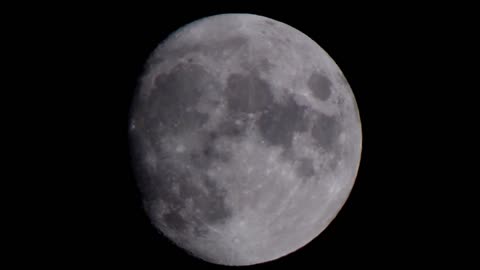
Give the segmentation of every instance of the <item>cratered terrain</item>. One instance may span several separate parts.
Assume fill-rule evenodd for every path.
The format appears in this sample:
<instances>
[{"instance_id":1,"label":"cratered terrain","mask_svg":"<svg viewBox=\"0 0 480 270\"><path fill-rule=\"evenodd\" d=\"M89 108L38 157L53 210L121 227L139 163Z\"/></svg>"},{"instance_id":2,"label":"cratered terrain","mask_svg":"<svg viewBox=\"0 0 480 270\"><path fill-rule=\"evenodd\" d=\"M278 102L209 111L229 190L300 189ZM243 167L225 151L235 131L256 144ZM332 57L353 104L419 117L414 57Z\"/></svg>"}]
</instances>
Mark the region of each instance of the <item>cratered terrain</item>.
<instances>
[{"instance_id":1,"label":"cratered terrain","mask_svg":"<svg viewBox=\"0 0 480 270\"><path fill-rule=\"evenodd\" d=\"M155 49L148 60L131 108L129 131L133 156L133 164L147 214L156 228L169 239L198 258L217 264L230 265L249 265L270 261L288 254L302 247L319 235L335 217L347 199L355 180L360 160L362 140L359 112L350 86L338 66L320 46L301 32L283 23L261 16L246 14L225 14L205 18L187 25L171 35Z\"/></svg>"}]
</instances>

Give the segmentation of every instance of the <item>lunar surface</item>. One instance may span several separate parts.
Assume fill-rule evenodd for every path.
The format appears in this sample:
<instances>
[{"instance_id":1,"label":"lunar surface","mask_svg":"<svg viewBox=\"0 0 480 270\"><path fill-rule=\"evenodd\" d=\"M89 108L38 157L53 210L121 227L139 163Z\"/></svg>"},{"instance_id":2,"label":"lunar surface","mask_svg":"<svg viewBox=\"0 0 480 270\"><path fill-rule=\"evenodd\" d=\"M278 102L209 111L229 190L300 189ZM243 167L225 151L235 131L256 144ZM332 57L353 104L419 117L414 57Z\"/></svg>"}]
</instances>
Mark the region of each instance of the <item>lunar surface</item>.
<instances>
[{"instance_id":1,"label":"lunar surface","mask_svg":"<svg viewBox=\"0 0 480 270\"><path fill-rule=\"evenodd\" d=\"M225 14L205 18L189 24L172 34L156 48L148 60L132 105L129 130L134 167L146 211L154 226L170 240L193 255L209 262L225 265L249 265L270 261L288 254L304 246L322 232L340 211L353 187L360 161L362 139L359 113L351 88L337 65L321 47L301 32L283 23L261 16L246 14Z\"/></svg>"}]
</instances>

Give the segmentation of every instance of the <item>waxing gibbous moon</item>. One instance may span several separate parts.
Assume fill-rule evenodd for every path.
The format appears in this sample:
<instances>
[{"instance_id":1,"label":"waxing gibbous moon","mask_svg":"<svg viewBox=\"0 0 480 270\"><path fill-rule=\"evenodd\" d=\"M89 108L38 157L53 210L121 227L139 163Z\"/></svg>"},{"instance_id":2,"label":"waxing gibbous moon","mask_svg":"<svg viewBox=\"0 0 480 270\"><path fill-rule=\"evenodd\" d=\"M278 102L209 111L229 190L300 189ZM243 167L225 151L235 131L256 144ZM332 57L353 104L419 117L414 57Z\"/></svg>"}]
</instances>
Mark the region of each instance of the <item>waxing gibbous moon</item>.
<instances>
[{"instance_id":1,"label":"waxing gibbous moon","mask_svg":"<svg viewBox=\"0 0 480 270\"><path fill-rule=\"evenodd\" d=\"M246 14L225 14L205 18L186 25L171 35L155 49L148 60L131 108L129 131L135 171L146 212L154 225L163 235L194 256L213 263L225 265L250 265L273 260L286 255L304 246L322 232L339 212L353 187L360 161L362 139L360 118L355 99L349 85L338 66L321 47L303 33L283 23L261 16Z\"/></svg>"}]
</instances>

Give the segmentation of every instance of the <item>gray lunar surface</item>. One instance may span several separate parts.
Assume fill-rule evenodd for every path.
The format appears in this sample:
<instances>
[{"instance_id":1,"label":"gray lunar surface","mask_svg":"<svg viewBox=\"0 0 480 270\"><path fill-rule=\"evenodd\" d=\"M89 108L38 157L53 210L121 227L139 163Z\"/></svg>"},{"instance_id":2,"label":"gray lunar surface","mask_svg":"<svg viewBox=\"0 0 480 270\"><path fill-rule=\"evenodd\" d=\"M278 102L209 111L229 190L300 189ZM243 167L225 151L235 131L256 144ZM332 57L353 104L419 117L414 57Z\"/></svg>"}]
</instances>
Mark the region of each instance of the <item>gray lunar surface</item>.
<instances>
[{"instance_id":1,"label":"gray lunar surface","mask_svg":"<svg viewBox=\"0 0 480 270\"><path fill-rule=\"evenodd\" d=\"M321 47L301 32L283 23L261 16L246 14L225 14L205 18L187 25L171 35L155 49L148 60L132 105L129 130L135 171L146 211L155 227L170 240L196 257L213 263L225 265L249 265L270 261L288 254L307 244L324 230L343 206L354 184L360 160L362 140L359 112L350 86L337 65Z\"/></svg>"}]
</instances>

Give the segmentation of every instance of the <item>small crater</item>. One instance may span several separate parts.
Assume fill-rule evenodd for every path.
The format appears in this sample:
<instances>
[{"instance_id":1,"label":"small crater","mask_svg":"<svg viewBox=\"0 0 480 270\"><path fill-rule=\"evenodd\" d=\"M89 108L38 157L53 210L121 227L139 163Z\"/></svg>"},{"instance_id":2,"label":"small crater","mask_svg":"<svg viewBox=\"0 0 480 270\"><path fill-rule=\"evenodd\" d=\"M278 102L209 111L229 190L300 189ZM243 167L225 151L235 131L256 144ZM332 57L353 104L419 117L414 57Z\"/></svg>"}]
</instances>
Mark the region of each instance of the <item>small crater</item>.
<instances>
[{"instance_id":1,"label":"small crater","mask_svg":"<svg viewBox=\"0 0 480 270\"><path fill-rule=\"evenodd\" d=\"M299 176L303 178L308 178L313 176L314 174L315 176L315 169L313 164L313 160L308 158L303 158L298 161L298 166L296 167L296 171Z\"/></svg>"},{"instance_id":2,"label":"small crater","mask_svg":"<svg viewBox=\"0 0 480 270\"><path fill-rule=\"evenodd\" d=\"M307 83L308 86L311 90L315 97L316 97L323 101L327 100L330 97L331 93L331 82L326 76L316 72L312 73Z\"/></svg>"}]
</instances>

